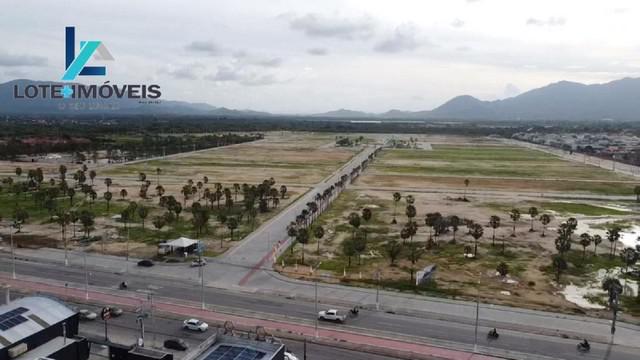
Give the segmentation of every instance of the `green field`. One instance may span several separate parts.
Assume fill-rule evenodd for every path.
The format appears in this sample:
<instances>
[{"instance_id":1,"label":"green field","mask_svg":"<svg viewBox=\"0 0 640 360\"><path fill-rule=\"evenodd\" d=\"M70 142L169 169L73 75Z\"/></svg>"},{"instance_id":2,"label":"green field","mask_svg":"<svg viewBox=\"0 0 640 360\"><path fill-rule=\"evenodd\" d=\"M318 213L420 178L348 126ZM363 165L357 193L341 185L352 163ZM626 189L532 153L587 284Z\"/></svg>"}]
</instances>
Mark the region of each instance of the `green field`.
<instances>
[{"instance_id":1,"label":"green field","mask_svg":"<svg viewBox=\"0 0 640 360\"><path fill-rule=\"evenodd\" d=\"M506 189L540 191L562 191L617 195L631 195L636 184L635 179L597 167L575 162L566 161L556 156L534 150L519 147L494 145L433 145L433 150L401 149L385 149L373 164L371 173L366 173L362 180L363 185L382 186L413 187L436 186L461 188L465 178L471 179L471 189Z\"/></svg>"}]
</instances>

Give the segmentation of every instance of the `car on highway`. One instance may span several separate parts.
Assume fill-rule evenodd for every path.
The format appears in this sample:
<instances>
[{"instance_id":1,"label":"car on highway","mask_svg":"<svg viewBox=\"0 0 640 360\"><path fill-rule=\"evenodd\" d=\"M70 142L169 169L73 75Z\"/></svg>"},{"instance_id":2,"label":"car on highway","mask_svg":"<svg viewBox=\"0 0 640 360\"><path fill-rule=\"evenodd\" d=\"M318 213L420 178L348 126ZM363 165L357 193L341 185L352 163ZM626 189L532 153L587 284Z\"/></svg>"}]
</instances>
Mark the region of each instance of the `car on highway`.
<instances>
[{"instance_id":1,"label":"car on highway","mask_svg":"<svg viewBox=\"0 0 640 360\"><path fill-rule=\"evenodd\" d=\"M96 319L97 318L97 314L87 309L82 309L78 311L80 320L91 321Z\"/></svg>"},{"instance_id":2,"label":"car on highway","mask_svg":"<svg viewBox=\"0 0 640 360\"><path fill-rule=\"evenodd\" d=\"M110 315L113 317L118 317L122 315L123 313L123 309L115 306L109 306L110 310Z\"/></svg>"},{"instance_id":3,"label":"car on highway","mask_svg":"<svg viewBox=\"0 0 640 360\"><path fill-rule=\"evenodd\" d=\"M180 351L184 351L188 349L188 346L184 340L180 339L168 339L164 341L164 347L168 349L176 350Z\"/></svg>"},{"instance_id":4,"label":"car on highway","mask_svg":"<svg viewBox=\"0 0 640 360\"><path fill-rule=\"evenodd\" d=\"M207 263L205 259L198 259L191 262L191 267L196 267L205 266Z\"/></svg>"},{"instance_id":5,"label":"car on highway","mask_svg":"<svg viewBox=\"0 0 640 360\"><path fill-rule=\"evenodd\" d=\"M329 321L340 322L344 322L346 318L346 315L341 314L337 311L339 310L332 309L331 309L324 311L320 311L318 314L318 319L320 320Z\"/></svg>"},{"instance_id":6,"label":"car on highway","mask_svg":"<svg viewBox=\"0 0 640 360\"><path fill-rule=\"evenodd\" d=\"M154 266L154 262L148 259L143 259L138 262L137 265L143 267L150 267Z\"/></svg>"},{"instance_id":7,"label":"car on highway","mask_svg":"<svg viewBox=\"0 0 640 360\"><path fill-rule=\"evenodd\" d=\"M183 322L183 328L187 330L205 332L208 328L208 324L197 319L188 319Z\"/></svg>"},{"instance_id":8,"label":"car on highway","mask_svg":"<svg viewBox=\"0 0 640 360\"><path fill-rule=\"evenodd\" d=\"M290 352L285 351L284 356L284 360L299 360L299 358L292 353Z\"/></svg>"}]
</instances>

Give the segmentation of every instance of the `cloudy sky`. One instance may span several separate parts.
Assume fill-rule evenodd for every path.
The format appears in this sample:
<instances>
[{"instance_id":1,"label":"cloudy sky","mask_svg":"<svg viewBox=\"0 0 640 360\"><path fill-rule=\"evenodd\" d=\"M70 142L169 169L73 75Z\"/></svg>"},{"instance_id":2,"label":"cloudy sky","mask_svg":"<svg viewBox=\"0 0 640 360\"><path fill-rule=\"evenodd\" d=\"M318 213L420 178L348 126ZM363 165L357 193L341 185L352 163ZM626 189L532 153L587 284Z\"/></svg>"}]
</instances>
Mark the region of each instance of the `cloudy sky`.
<instances>
[{"instance_id":1,"label":"cloudy sky","mask_svg":"<svg viewBox=\"0 0 640 360\"><path fill-rule=\"evenodd\" d=\"M64 69L64 26L76 25L76 40L102 40L116 60L108 63L108 79L113 83L159 83L163 90L163 98L199 102L239 109L252 109L283 113L313 113L342 108L379 112L391 109L420 110L430 109L457 95L468 94L487 100L499 99L560 80L596 83L629 76L640 76L640 4L635 0L413 0L237 0L227 1L157 0L63 1L4 0L0 17L0 82L22 78L59 81ZM83 77L82 82L103 82L105 78Z\"/></svg>"}]
</instances>

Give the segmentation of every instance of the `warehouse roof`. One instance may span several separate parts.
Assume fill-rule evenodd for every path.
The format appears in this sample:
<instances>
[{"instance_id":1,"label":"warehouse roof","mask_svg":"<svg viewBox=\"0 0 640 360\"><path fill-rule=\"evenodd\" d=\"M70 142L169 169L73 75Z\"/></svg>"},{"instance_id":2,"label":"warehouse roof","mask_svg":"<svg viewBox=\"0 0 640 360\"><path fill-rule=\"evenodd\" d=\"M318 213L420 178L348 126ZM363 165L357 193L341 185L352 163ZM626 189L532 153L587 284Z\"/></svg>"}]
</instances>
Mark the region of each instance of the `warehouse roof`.
<instances>
[{"instance_id":1,"label":"warehouse roof","mask_svg":"<svg viewBox=\"0 0 640 360\"><path fill-rule=\"evenodd\" d=\"M0 349L10 346L54 324L58 323L67 319L76 313L66 306L52 299L44 297L24 297L0 306Z\"/></svg>"}]
</instances>

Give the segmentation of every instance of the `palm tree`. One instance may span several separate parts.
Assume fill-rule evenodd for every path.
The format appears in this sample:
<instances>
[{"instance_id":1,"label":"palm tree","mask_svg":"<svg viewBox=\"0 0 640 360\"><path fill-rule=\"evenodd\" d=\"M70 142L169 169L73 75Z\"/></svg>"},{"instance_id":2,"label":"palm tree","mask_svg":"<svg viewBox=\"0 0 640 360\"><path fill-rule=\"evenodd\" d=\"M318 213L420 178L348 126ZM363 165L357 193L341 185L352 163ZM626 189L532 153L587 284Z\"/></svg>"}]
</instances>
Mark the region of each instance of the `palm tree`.
<instances>
[{"instance_id":1,"label":"palm tree","mask_svg":"<svg viewBox=\"0 0 640 360\"><path fill-rule=\"evenodd\" d=\"M640 202L640 186L635 186L634 189L634 193L636 196L636 201L639 202Z\"/></svg>"},{"instance_id":2,"label":"palm tree","mask_svg":"<svg viewBox=\"0 0 640 360\"><path fill-rule=\"evenodd\" d=\"M63 244L65 252L65 264L68 264L67 257L67 249L66 230L67 226L71 223L71 217L69 213L67 212L59 212L57 216L57 222L61 227L61 231Z\"/></svg>"},{"instance_id":3,"label":"palm tree","mask_svg":"<svg viewBox=\"0 0 640 360\"><path fill-rule=\"evenodd\" d=\"M112 179L108 177L104 179L104 184L105 184L107 188L107 192L111 191L110 190L110 186L112 185Z\"/></svg>"},{"instance_id":4,"label":"palm tree","mask_svg":"<svg viewBox=\"0 0 640 360\"><path fill-rule=\"evenodd\" d=\"M611 243L610 252L610 256L612 259L615 255L616 250L617 242L620 238L620 228L616 227L614 227L607 230L607 238L610 243Z\"/></svg>"},{"instance_id":5,"label":"palm tree","mask_svg":"<svg viewBox=\"0 0 640 360\"><path fill-rule=\"evenodd\" d=\"M587 247L591 245L591 243L593 240L590 234L586 233L582 233L580 236L580 244L583 248L583 260L585 259L586 255L586 251Z\"/></svg>"},{"instance_id":6,"label":"palm tree","mask_svg":"<svg viewBox=\"0 0 640 360\"><path fill-rule=\"evenodd\" d=\"M464 190L463 200L466 201L467 201L467 197L466 196L467 192L467 188L468 188L470 184L470 180L468 178L464 180L465 189Z\"/></svg>"},{"instance_id":7,"label":"palm tree","mask_svg":"<svg viewBox=\"0 0 640 360\"><path fill-rule=\"evenodd\" d=\"M280 192L279 190L281 197L281 199L284 199L288 189L287 188L285 185L281 185L280 188Z\"/></svg>"},{"instance_id":8,"label":"palm tree","mask_svg":"<svg viewBox=\"0 0 640 360\"><path fill-rule=\"evenodd\" d=\"M91 170L90 172L89 170L89 177L91 182L91 186L95 185L94 184L94 180L97 175L96 171L95 170Z\"/></svg>"},{"instance_id":9,"label":"palm tree","mask_svg":"<svg viewBox=\"0 0 640 360\"><path fill-rule=\"evenodd\" d=\"M640 254L634 249L630 248L626 248L622 250L621 249L620 256L622 260L625 265L625 273L629 272L628 271L629 266L631 266L635 264L639 259Z\"/></svg>"},{"instance_id":10,"label":"palm tree","mask_svg":"<svg viewBox=\"0 0 640 360\"><path fill-rule=\"evenodd\" d=\"M148 208L142 205L140 205L137 209L138 216L141 218L142 230L146 229L145 228L145 220L147 217L149 213L149 212Z\"/></svg>"},{"instance_id":11,"label":"palm tree","mask_svg":"<svg viewBox=\"0 0 640 360\"><path fill-rule=\"evenodd\" d=\"M73 188L69 188L67 191L67 196L68 196L70 201L70 205L73 206L73 199L75 195L75 189Z\"/></svg>"},{"instance_id":12,"label":"palm tree","mask_svg":"<svg viewBox=\"0 0 640 360\"><path fill-rule=\"evenodd\" d=\"M448 219L449 226L451 227L453 236L452 241L452 243L456 243L456 234L460 225L461 221L459 217L455 215L451 215Z\"/></svg>"},{"instance_id":13,"label":"palm tree","mask_svg":"<svg viewBox=\"0 0 640 360\"><path fill-rule=\"evenodd\" d=\"M128 193L126 189L121 189L120 193L119 193L122 200L123 200L127 197Z\"/></svg>"},{"instance_id":14,"label":"palm tree","mask_svg":"<svg viewBox=\"0 0 640 360\"><path fill-rule=\"evenodd\" d=\"M474 258L477 258L478 241L483 235L483 230L484 232L482 225L475 223L474 223L471 228L471 235L474 239Z\"/></svg>"},{"instance_id":15,"label":"palm tree","mask_svg":"<svg viewBox=\"0 0 640 360\"><path fill-rule=\"evenodd\" d=\"M296 241L301 244L302 244L301 259L301 264L304 264L305 244L309 243L309 233L308 229L302 229L297 233L296 237Z\"/></svg>"},{"instance_id":16,"label":"palm tree","mask_svg":"<svg viewBox=\"0 0 640 360\"><path fill-rule=\"evenodd\" d=\"M512 209L510 213L510 217L513 222L513 228L512 235L510 236L515 237L516 235L516 224L519 219L520 219L521 215L519 210L514 208L515 209Z\"/></svg>"},{"instance_id":17,"label":"palm tree","mask_svg":"<svg viewBox=\"0 0 640 360\"><path fill-rule=\"evenodd\" d=\"M160 185L159 178L160 175L162 171L161 168L157 167L155 170L156 174L156 176L157 184L155 185L159 186Z\"/></svg>"},{"instance_id":18,"label":"palm tree","mask_svg":"<svg viewBox=\"0 0 640 360\"><path fill-rule=\"evenodd\" d=\"M594 246L594 256L597 256L597 248L602 241L603 241L602 237L598 234L595 234L592 239Z\"/></svg>"},{"instance_id":19,"label":"palm tree","mask_svg":"<svg viewBox=\"0 0 640 360\"><path fill-rule=\"evenodd\" d=\"M348 222L353 228L352 236L352 240L355 241L355 236L357 231L361 224L361 219L358 213L354 212L351 212L348 218Z\"/></svg>"},{"instance_id":20,"label":"palm tree","mask_svg":"<svg viewBox=\"0 0 640 360\"><path fill-rule=\"evenodd\" d=\"M495 235L496 229L500 227L500 222L501 220L499 216L493 215L490 218L489 224L493 230L492 237L492 246L494 246L495 242Z\"/></svg>"},{"instance_id":21,"label":"palm tree","mask_svg":"<svg viewBox=\"0 0 640 360\"><path fill-rule=\"evenodd\" d=\"M547 226L551 221L551 216L547 214L542 214L539 219L543 226L543 231L541 235L541 237L545 237L546 235L545 233Z\"/></svg>"},{"instance_id":22,"label":"palm tree","mask_svg":"<svg viewBox=\"0 0 640 360\"><path fill-rule=\"evenodd\" d=\"M227 228L231 231L230 232L231 241L233 241L233 237L234 231L238 226L238 222L237 218L233 217L231 217L227 219L226 224Z\"/></svg>"},{"instance_id":23,"label":"palm tree","mask_svg":"<svg viewBox=\"0 0 640 360\"><path fill-rule=\"evenodd\" d=\"M351 265L351 258L357 254L357 252L355 246L355 241L351 239L347 239L342 242L342 249L344 256L348 256L348 267L352 266Z\"/></svg>"},{"instance_id":24,"label":"palm tree","mask_svg":"<svg viewBox=\"0 0 640 360\"><path fill-rule=\"evenodd\" d=\"M411 204L410 204L408 205L407 205L405 213L408 219L408 223L413 222L413 218L416 216L417 212L415 206Z\"/></svg>"},{"instance_id":25,"label":"palm tree","mask_svg":"<svg viewBox=\"0 0 640 360\"><path fill-rule=\"evenodd\" d=\"M409 205L413 205L415 201L415 199L413 195L407 195L406 197L405 195L405 200L408 206Z\"/></svg>"},{"instance_id":26,"label":"palm tree","mask_svg":"<svg viewBox=\"0 0 640 360\"><path fill-rule=\"evenodd\" d=\"M385 251L390 260L390 266L395 266L395 262L397 258L400 254L402 250L402 246L398 241L394 240L389 240L385 246Z\"/></svg>"},{"instance_id":27,"label":"palm tree","mask_svg":"<svg viewBox=\"0 0 640 360\"><path fill-rule=\"evenodd\" d=\"M240 185L239 183L235 183L233 184L234 196L234 201L238 202L237 201L237 196L240 190Z\"/></svg>"},{"instance_id":28,"label":"palm tree","mask_svg":"<svg viewBox=\"0 0 640 360\"><path fill-rule=\"evenodd\" d=\"M397 205L399 201L400 201L402 196L401 195L399 192L394 192L393 195L394 207L393 218L391 223L394 224L398 223L397 222L396 219Z\"/></svg>"},{"instance_id":29,"label":"palm tree","mask_svg":"<svg viewBox=\"0 0 640 360\"><path fill-rule=\"evenodd\" d=\"M15 173L17 177L20 177L22 175L23 171L21 167L16 167L15 169Z\"/></svg>"},{"instance_id":30,"label":"palm tree","mask_svg":"<svg viewBox=\"0 0 640 360\"><path fill-rule=\"evenodd\" d=\"M534 232L534 221L538 215L539 213L537 208L535 207L531 207L528 209L528 213L531 219L531 226L529 231L532 232Z\"/></svg>"},{"instance_id":31,"label":"palm tree","mask_svg":"<svg viewBox=\"0 0 640 360\"><path fill-rule=\"evenodd\" d=\"M313 234L317 241L317 255L320 255L320 241L323 237L325 233L325 232L322 226L320 225L318 225L314 227Z\"/></svg>"},{"instance_id":32,"label":"palm tree","mask_svg":"<svg viewBox=\"0 0 640 360\"><path fill-rule=\"evenodd\" d=\"M372 212L370 208L363 208L362 211L362 218L365 222L367 224L372 217ZM367 236L367 232L366 228L363 228L364 234L364 238L366 242Z\"/></svg>"},{"instance_id":33,"label":"palm tree","mask_svg":"<svg viewBox=\"0 0 640 360\"><path fill-rule=\"evenodd\" d=\"M500 262L497 267L496 270L502 277L504 277L508 274L509 270L509 269L508 265L504 262Z\"/></svg>"},{"instance_id":34,"label":"palm tree","mask_svg":"<svg viewBox=\"0 0 640 360\"><path fill-rule=\"evenodd\" d=\"M103 196L107 203L107 213L109 213L110 209L110 202L112 199L112 193L108 191L104 193Z\"/></svg>"},{"instance_id":35,"label":"palm tree","mask_svg":"<svg viewBox=\"0 0 640 360\"><path fill-rule=\"evenodd\" d=\"M67 171L67 167L64 165L60 165L59 168L59 172L60 178L61 180L65 180Z\"/></svg>"},{"instance_id":36,"label":"palm tree","mask_svg":"<svg viewBox=\"0 0 640 360\"><path fill-rule=\"evenodd\" d=\"M414 280L415 267L415 263L420 260L420 259L424 253L417 243L411 243L407 246L409 246L409 250L407 255L407 259L411 261L411 267L409 268L410 274L410 280L412 284Z\"/></svg>"}]
</instances>

